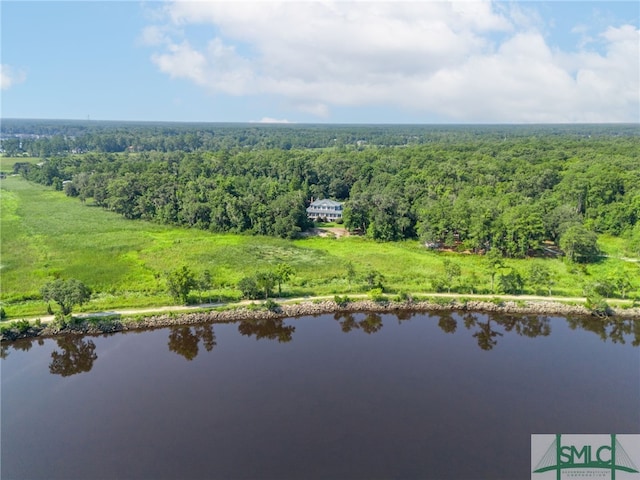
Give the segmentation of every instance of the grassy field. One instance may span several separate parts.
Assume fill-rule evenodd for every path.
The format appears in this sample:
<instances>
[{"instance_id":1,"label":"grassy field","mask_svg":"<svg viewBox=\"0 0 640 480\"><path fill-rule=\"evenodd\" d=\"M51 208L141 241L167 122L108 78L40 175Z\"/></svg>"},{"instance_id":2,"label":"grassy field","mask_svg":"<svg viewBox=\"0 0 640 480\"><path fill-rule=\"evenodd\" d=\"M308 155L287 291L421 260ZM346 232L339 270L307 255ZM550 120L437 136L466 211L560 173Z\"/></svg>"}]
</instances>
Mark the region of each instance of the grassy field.
<instances>
[{"instance_id":1,"label":"grassy field","mask_svg":"<svg viewBox=\"0 0 640 480\"><path fill-rule=\"evenodd\" d=\"M13 173L13 168L15 163L20 162L35 164L42 161L42 159L35 157L6 157L0 156L0 172L9 173Z\"/></svg>"},{"instance_id":2,"label":"grassy field","mask_svg":"<svg viewBox=\"0 0 640 480\"><path fill-rule=\"evenodd\" d=\"M427 292L432 290L431 277L443 273L443 260L448 257L461 265L463 279L473 278L474 291L489 293L490 279L479 256L428 251L417 242L377 243L356 236L337 239L313 237L291 241L267 237L212 234L204 231L183 229L124 219L120 216L39 185L29 183L19 177L10 176L2 182L0 202L0 226L1 302L9 318L44 315L47 308L39 293L43 284L56 277L79 279L94 290L93 300L76 311L92 311L131 307L146 307L172 304L172 300L165 292L164 274L187 264L196 274L209 269L216 287L210 294L215 297L240 298L240 292L234 287L241 278L285 261L295 269L295 274L282 293L292 296L342 294L369 290L362 278L373 269L384 275L385 289L392 292ZM553 295L582 296L583 285L624 268L635 278L640 277L638 264L613 258L604 258L601 262L585 267L568 266L560 260L506 260L507 264L525 274L532 262L546 262L554 273ZM621 239L603 238L602 247L609 255L616 256L625 249ZM347 262L354 265L358 277L351 283L347 282ZM637 280L632 295L640 295Z\"/></svg>"}]
</instances>

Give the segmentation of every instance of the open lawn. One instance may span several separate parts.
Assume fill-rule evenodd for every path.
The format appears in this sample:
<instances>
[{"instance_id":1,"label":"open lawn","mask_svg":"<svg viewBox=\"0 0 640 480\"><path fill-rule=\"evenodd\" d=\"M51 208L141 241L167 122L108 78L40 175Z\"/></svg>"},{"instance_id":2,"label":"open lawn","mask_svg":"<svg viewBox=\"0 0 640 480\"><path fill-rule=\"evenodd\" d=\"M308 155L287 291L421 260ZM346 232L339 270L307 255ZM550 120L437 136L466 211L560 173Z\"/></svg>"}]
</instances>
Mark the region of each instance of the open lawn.
<instances>
[{"instance_id":1,"label":"open lawn","mask_svg":"<svg viewBox=\"0 0 640 480\"><path fill-rule=\"evenodd\" d=\"M432 278L443 275L443 259L450 259L460 265L462 276L454 281L454 289L463 293L490 293L490 277L480 256L429 251L416 241L393 243L377 243L360 237L328 238L311 237L292 241L268 237L213 234L202 230L176 228L139 221L126 220L118 215L68 197L60 192L11 176L1 182L0 225L1 302L9 318L44 315L47 305L39 298L42 284L55 278L76 278L93 289L92 301L75 311L94 311L128 307L169 305L174 301L166 294L165 273L187 264L197 275L209 269L216 289L205 295L233 299L241 297L236 285L241 278L284 262L294 267L295 275L283 288L283 294L291 296L346 294L352 292L366 292L369 288L364 279L373 269L383 275L385 290L392 292L433 292ZM602 248L612 256L590 266L571 266L558 259L505 260L505 264L518 270L525 278L532 262L548 264L554 275L553 295L583 296L583 286L622 271L627 272L634 284L627 296L640 295L640 264L613 258L624 249L619 239L607 238ZM347 262L353 263L357 275L350 283L347 278ZM535 293L533 288L526 286L524 293Z\"/></svg>"}]
</instances>

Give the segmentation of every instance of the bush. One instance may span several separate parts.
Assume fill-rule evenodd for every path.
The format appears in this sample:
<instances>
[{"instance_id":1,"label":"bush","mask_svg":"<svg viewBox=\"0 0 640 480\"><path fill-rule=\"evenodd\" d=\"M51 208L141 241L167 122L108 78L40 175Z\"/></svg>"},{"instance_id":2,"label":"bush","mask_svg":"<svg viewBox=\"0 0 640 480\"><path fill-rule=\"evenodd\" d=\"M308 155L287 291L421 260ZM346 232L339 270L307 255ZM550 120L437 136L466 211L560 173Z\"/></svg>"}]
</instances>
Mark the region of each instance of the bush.
<instances>
[{"instance_id":1,"label":"bush","mask_svg":"<svg viewBox=\"0 0 640 480\"><path fill-rule=\"evenodd\" d=\"M280 307L280 305L271 299L269 299L265 301L264 306L267 310L274 312L278 311Z\"/></svg>"},{"instance_id":2,"label":"bush","mask_svg":"<svg viewBox=\"0 0 640 480\"><path fill-rule=\"evenodd\" d=\"M433 305L446 306L450 305L455 301L451 299L444 297L427 297L426 300L430 303L435 304Z\"/></svg>"},{"instance_id":3,"label":"bush","mask_svg":"<svg viewBox=\"0 0 640 480\"><path fill-rule=\"evenodd\" d=\"M30 324L28 320L22 319L24 320L18 320L13 323L13 327L21 334L23 334L27 332L30 328Z\"/></svg>"},{"instance_id":4,"label":"bush","mask_svg":"<svg viewBox=\"0 0 640 480\"><path fill-rule=\"evenodd\" d=\"M0 307L0 320L2 320L6 318L6 316L7 316L5 311L4 308Z\"/></svg>"},{"instance_id":5,"label":"bush","mask_svg":"<svg viewBox=\"0 0 640 480\"><path fill-rule=\"evenodd\" d=\"M439 293L441 292L445 292L447 290L446 281L444 278L436 276L435 276L430 279L431 285L433 290Z\"/></svg>"},{"instance_id":6,"label":"bush","mask_svg":"<svg viewBox=\"0 0 640 480\"><path fill-rule=\"evenodd\" d=\"M403 291L399 292L398 293L394 299L394 301L401 303L404 302L412 302L413 300L410 295Z\"/></svg>"},{"instance_id":7,"label":"bush","mask_svg":"<svg viewBox=\"0 0 640 480\"><path fill-rule=\"evenodd\" d=\"M253 302L252 303L246 306L246 309L250 311L257 311L261 310L262 306Z\"/></svg>"},{"instance_id":8,"label":"bush","mask_svg":"<svg viewBox=\"0 0 640 480\"><path fill-rule=\"evenodd\" d=\"M585 306L591 311L592 315L599 317L608 317L613 315L613 311L604 299L596 294L589 297L588 295Z\"/></svg>"},{"instance_id":9,"label":"bush","mask_svg":"<svg viewBox=\"0 0 640 480\"><path fill-rule=\"evenodd\" d=\"M613 296L615 287L612 283L606 280L598 280L598 281L591 283L587 285L583 288L583 292L587 297L591 296L596 297L609 297Z\"/></svg>"},{"instance_id":10,"label":"bush","mask_svg":"<svg viewBox=\"0 0 640 480\"><path fill-rule=\"evenodd\" d=\"M345 307L347 304L351 302L351 300L347 295L343 296L335 295L334 300L337 305L341 307Z\"/></svg>"},{"instance_id":11,"label":"bush","mask_svg":"<svg viewBox=\"0 0 640 480\"><path fill-rule=\"evenodd\" d=\"M501 298L497 297L495 297L491 299L490 302L497 306L502 307L504 306L504 302Z\"/></svg>"},{"instance_id":12,"label":"bush","mask_svg":"<svg viewBox=\"0 0 640 480\"><path fill-rule=\"evenodd\" d=\"M370 290L368 294L370 299L375 302L386 302L387 298L384 296L383 291L381 288L375 288L371 290Z\"/></svg>"},{"instance_id":13,"label":"bush","mask_svg":"<svg viewBox=\"0 0 640 480\"><path fill-rule=\"evenodd\" d=\"M56 326L61 329L63 329L68 325L68 321L70 317L67 316L60 311L59 311L55 313L53 323Z\"/></svg>"}]
</instances>

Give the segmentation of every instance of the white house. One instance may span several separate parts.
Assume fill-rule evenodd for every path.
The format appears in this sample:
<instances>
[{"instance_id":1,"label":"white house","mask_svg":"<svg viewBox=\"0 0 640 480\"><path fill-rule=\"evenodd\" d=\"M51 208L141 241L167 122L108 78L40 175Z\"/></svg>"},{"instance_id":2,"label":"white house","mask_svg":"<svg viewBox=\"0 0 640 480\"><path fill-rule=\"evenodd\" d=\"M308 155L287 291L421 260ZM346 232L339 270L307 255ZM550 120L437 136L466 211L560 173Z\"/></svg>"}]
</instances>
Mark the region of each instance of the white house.
<instances>
[{"instance_id":1,"label":"white house","mask_svg":"<svg viewBox=\"0 0 640 480\"><path fill-rule=\"evenodd\" d=\"M307 209L307 214L309 218L314 220L321 219L325 219L328 221L334 221L342 217L343 205L342 203L327 199L318 199L320 200L313 201Z\"/></svg>"}]
</instances>

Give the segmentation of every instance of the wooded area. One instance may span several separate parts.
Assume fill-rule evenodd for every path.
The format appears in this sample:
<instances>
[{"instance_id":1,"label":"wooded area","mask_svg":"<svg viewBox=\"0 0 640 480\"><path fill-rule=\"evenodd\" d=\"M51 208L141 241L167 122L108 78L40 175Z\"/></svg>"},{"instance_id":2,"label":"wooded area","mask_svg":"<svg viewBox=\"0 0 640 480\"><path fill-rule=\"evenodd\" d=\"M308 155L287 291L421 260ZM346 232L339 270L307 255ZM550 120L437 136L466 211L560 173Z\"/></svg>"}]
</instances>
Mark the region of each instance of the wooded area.
<instances>
[{"instance_id":1,"label":"wooded area","mask_svg":"<svg viewBox=\"0 0 640 480\"><path fill-rule=\"evenodd\" d=\"M401 126L143 124L13 120L4 123L2 147L6 155L41 155L39 164L16 162L13 170L36 182L65 190L66 195L92 201L129 219L140 219L219 232L248 233L293 238L312 226L305 211L312 198L329 198L345 202L344 223L347 228L383 242L418 238L430 246L477 252L496 250L506 257L553 254L557 245L574 261L588 261L597 257L597 233L627 237L633 254L640 255L640 134L636 125L527 126Z\"/></svg>"}]
</instances>

